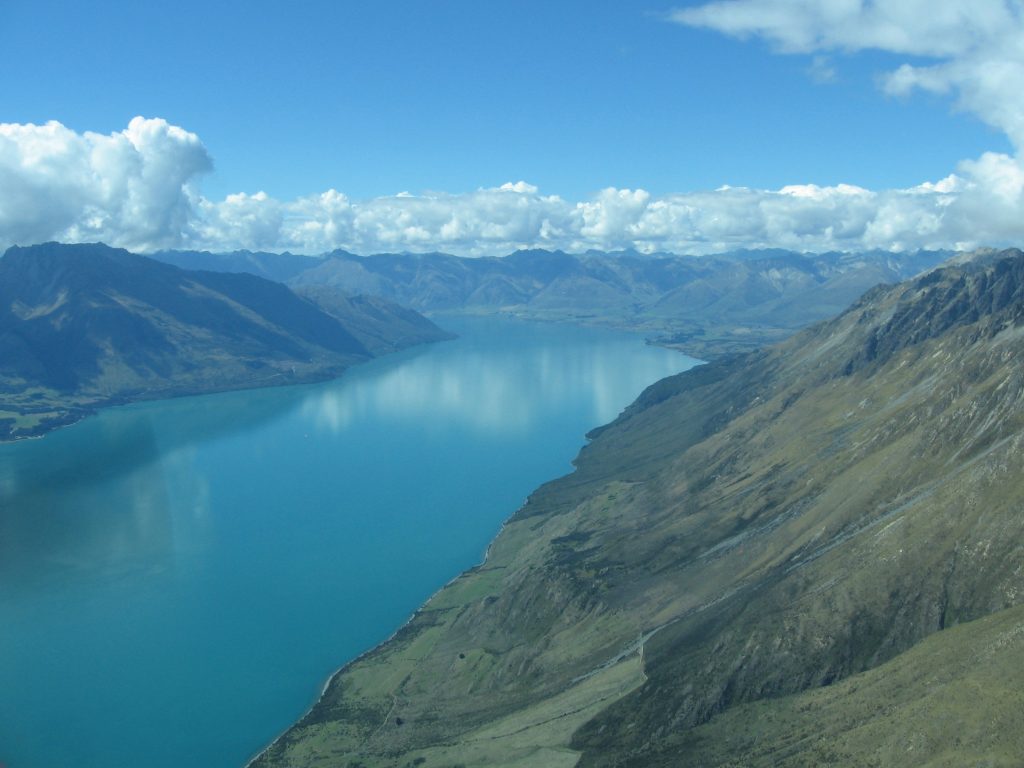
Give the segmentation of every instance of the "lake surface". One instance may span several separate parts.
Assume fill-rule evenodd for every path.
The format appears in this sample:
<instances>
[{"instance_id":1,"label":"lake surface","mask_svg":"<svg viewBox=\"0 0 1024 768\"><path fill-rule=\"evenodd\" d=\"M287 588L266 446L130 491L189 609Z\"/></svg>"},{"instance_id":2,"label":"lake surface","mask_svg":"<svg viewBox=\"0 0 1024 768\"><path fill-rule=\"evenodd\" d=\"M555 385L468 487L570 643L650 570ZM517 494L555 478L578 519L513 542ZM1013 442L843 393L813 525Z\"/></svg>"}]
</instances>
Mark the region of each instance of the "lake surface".
<instances>
[{"instance_id":1,"label":"lake surface","mask_svg":"<svg viewBox=\"0 0 1024 768\"><path fill-rule=\"evenodd\" d=\"M460 339L413 350L357 367L333 383L178 399L116 408L35 441L0 446L0 767L26 768L239 768L310 706L333 669L388 637L435 589L480 559L488 542L536 485L568 472L588 429L610 420L649 383L695 364L691 359L617 332L493 319L444 318L439 323L460 334Z\"/></svg>"}]
</instances>

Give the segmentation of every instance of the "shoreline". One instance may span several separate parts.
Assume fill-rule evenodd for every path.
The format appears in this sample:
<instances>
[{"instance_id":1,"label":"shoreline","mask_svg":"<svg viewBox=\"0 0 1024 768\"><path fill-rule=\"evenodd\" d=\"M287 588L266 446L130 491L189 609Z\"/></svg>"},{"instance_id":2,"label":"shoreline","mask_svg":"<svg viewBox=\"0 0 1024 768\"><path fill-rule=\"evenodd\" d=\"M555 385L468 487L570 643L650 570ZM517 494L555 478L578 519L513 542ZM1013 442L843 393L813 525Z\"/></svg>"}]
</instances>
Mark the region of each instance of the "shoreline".
<instances>
[{"instance_id":1,"label":"shoreline","mask_svg":"<svg viewBox=\"0 0 1024 768\"><path fill-rule=\"evenodd\" d=\"M204 389L159 392L149 396L150 389L136 396L128 395L113 397L80 406L75 406L66 415L74 414L76 418L52 424L42 431L8 437L0 437L0 445L11 445L25 440L40 439L63 428L73 426L106 410L135 404L209 395L250 390L268 389L287 386L320 383L340 378L347 370L363 363L346 366L335 372L324 375L279 382L270 381L286 375L282 373L275 373L262 383L241 384L236 386L227 385ZM371 358L363 362L369 362L377 358Z\"/></svg>"},{"instance_id":2,"label":"shoreline","mask_svg":"<svg viewBox=\"0 0 1024 768\"><path fill-rule=\"evenodd\" d=\"M279 754L290 749L302 732L302 727L295 728L295 718L313 709L314 714L304 720L307 725L342 697L354 669L363 669L368 665L376 664L378 659L389 658L411 625L419 628L434 606L448 603L453 587L456 591L479 578L481 565L484 569L494 562L494 557L504 552L510 528L514 530L516 518L535 507L537 495L522 493L573 470L565 463L555 471L544 472L501 505L491 523L499 522L498 530L484 528L477 540L461 563L454 563L446 575L443 569L436 574L435 589L428 591L430 585L424 585L419 597L406 604L410 611L403 619L400 612L377 629L376 638L369 636L363 648L354 647L340 659L335 656L333 664L329 647L323 657L317 677L307 677L305 697L301 693L293 703L296 708L290 716L286 710L276 731L265 730L262 737L257 730L254 739L235 753L240 765L263 765L274 762ZM121 431L105 429L109 421L115 427L135 420L137 414L142 414L143 420L153 410L163 410L163 401L155 401L156 393L148 392L139 397L157 405L131 400L110 404L110 407L129 405L134 407L120 413L112 413L88 424L101 426L116 439ZM586 444L587 421L597 423L585 418L575 430L565 459L571 461L570 457ZM297 397L301 399L307 390L315 391L319 385L294 384L279 376L270 378L263 376L261 384L300 386ZM220 411L221 400L206 399L209 405L200 401L193 407L190 400L183 411L198 413ZM393 355L381 357L378 365L365 367L372 369L367 373L388 368ZM266 387L266 400L275 400L280 386ZM179 392L172 397L184 399L189 396L201 396L209 393ZM419 353L425 356L436 354L441 350L424 346ZM363 369L353 365L349 376L360 376ZM633 335L633 340L637 348L643 346L641 337ZM84 432L91 433L92 426L74 433L75 437ZM173 399L167 398L167 407L173 411ZM228 411L225 415L226 423L234 420ZM614 418L614 414L606 414L607 418L596 420L600 422ZM676 364L681 367L686 358L680 358ZM532 320L542 327L551 324ZM576 334L568 334L568 338L576 339ZM82 421L87 414L77 414ZM675 357L671 352L667 352L667 358ZM668 359L666 364L670 366L674 360ZM375 717L384 715L382 709ZM369 718L370 727L376 724ZM330 579L329 569L324 575ZM418 354L411 350L405 353ZM525 322L515 318L514 322ZM325 698L328 692L332 698ZM21 439L31 439L24 435ZM396 357L406 358L404 354ZM284 399L292 400L290 395Z\"/></svg>"},{"instance_id":3,"label":"shoreline","mask_svg":"<svg viewBox=\"0 0 1024 768\"><path fill-rule=\"evenodd\" d=\"M479 562L461 571L438 588L383 640L344 663L328 675L314 701L295 719L244 764L243 768L253 768L254 764L319 706L333 682L349 668L388 645L407 627L412 623L424 608L440 594L466 575L485 566L495 543L504 532L509 524L530 502L534 489L513 512L504 518L498 530L489 541ZM505 312L491 313L446 313L455 316L498 316L518 321L546 324L554 321L520 316ZM667 349L696 360L701 364L707 362L686 353L677 346L662 344L648 338L645 343ZM567 319L564 323L585 327L596 327L643 335L641 329L615 328L598 325L590 325ZM579 451L583 450L591 441L592 430L588 430L584 435ZM568 476L576 472L576 457L571 461L573 469L564 476ZM558 478L552 478L541 483L551 482ZM608 425L603 424L593 428L598 429ZM618 415L607 423L614 423Z\"/></svg>"},{"instance_id":4,"label":"shoreline","mask_svg":"<svg viewBox=\"0 0 1024 768\"><path fill-rule=\"evenodd\" d=\"M403 622L386 638L343 664L330 674L321 687L320 692L312 704L308 707L282 731L277 735L264 747L244 764L243 768L250 768L299 723L304 719L320 704L334 680L349 668L390 643L403 630L412 623L424 607L445 590L467 574L486 565L492 546L505 530L508 524L529 502L529 496L515 511L503 520L498 530L488 543L480 562L461 571L436 590Z\"/></svg>"},{"instance_id":5,"label":"shoreline","mask_svg":"<svg viewBox=\"0 0 1024 768\"><path fill-rule=\"evenodd\" d=\"M12 437L0 436L0 446L15 444L22 441L42 438L65 427L70 427L109 409L135 404L250 390L270 389L323 383L339 379L349 370L408 351L458 338L449 334L444 337L412 344L394 349L341 367L333 366L303 375L278 371L261 380L199 389L164 390L151 394L153 390L145 390L140 393L119 395L78 406L72 406L65 415L75 415L75 419L64 421L55 418L55 423L38 432L16 435ZM275 381L283 378L287 380Z\"/></svg>"},{"instance_id":6,"label":"shoreline","mask_svg":"<svg viewBox=\"0 0 1024 768\"><path fill-rule=\"evenodd\" d=\"M448 337L414 344L392 350L346 366L339 370L293 378L285 381L272 381L289 375L282 372L274 373L261 382L244 383L209 388L159 392L152 396L142 393L121 395L73 407L65 415L75 414L75 418L67 420L55 419L53 424L42 429L12 436L0 436L0 446L9 445L28 440L40 439L63 428L73 426L108 409L139 403L240 391L321 383L337 379L350 369L415 348L452 340ZM674 341L663 335L653 335L657 330L630 323L587 317L546 317L517 312L511 309L501 309L494 311L440 311L429 313L426 317L500 317L522 322L544 324L561 324L617 331L644 337L645 344L671 350L701 362L709 362L714 358L734 351L727 342L712 343L709 348Z\"/></svg>"},{"instance_id":7,"label":"shoreline","mask_svg":"<svg viewBox=\"0 0 1024 768\"><path fill-rule=\"evenodd\" d=\"M609 330L643 337L646 344L672 350L703 362L763 348L777 343L799 331L799 328L780 328L772 327L723 330L714 325L698 325L691 328L682 329L660 322L658 318L638 318L634 320L624 317L592 315L579 316L565 315L547 315L542 312L521 311L512 306L494 309L474 308L459 310L439 310L426 313L429 318L458 317L497 317L530 323L569 325L585 328ZM710 338L702 334L713 332Z\"/></svg>"}]
</instances>

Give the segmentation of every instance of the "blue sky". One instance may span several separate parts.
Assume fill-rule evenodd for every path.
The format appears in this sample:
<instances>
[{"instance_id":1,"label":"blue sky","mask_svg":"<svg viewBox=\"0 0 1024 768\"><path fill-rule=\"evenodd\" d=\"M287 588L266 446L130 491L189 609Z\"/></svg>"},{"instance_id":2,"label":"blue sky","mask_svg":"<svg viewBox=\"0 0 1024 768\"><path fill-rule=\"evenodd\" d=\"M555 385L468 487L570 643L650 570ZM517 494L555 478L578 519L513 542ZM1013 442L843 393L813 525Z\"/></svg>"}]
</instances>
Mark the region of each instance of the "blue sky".
<instances>
[{"instance_id":1,"label":"blue sky","mask_svg":"<svg viewBox=\"0 0 1024 768\"><path fill-rule=\"evenodd\" d=\"M210 195L262 190L281 198L336 187L357 198L431 189L459 192L524 179L548 192L577 199L607 186L644 188L655 194L715 188L723 184L773 187L796 183L851 183L873 188L906 186L947 172L960 159L1007 146L1005 140L970 114L952 114L950 99L918 94L903 100L880 95L874 81L892 57L866 53L836 60L837 81L820 85L811 77L812 55L774 56L763 43L750 44L670 23L664 14L681 3L588 2L193 2L159 3L10 0L2 3L6 56L0 95L4 121L39 122L55 119L77 130L120 131L134 115L158 116L199 134L215 159L215 171L202 185Z\"/></svg>"},{"instance_id":2,"label":"blue sky","mask_svg":"<svg viewBox=\"0 0 1024 768\"><path fill-rule=\"evenodd\" d=\"M723 185L771 191L790 185L851 185L871 191L899 190L941 180L984 153L1015 154L1004 124L957 98L958 87L907 87L898 96L884 91L885 78L901 66L955 60L962 49L880 43L863 17L862 36L843 38L827 27L811 45L793 44L787 33L809 23L801 7L826 28L821 9L850 7L848 0L741 0L723 4L746 14L738 21L712 6L709 17L678 24L680 9L700 12L703 3L565 2L197 2L155 3L0 0L0 24L5 30L5 71L0 83L0 124L40 124L56 120L76 135L122 133L133 117L159 118L198 137L213 171L194 166L181 183L193 197L169 203L191 208L167 217L175 231L121 238L137 248L196 244L303 247L269 232L276 222L309 216L289 203L334 189L353 202L392 197L401 192L461 196L523 180L537 189L519 195L557 196L571 206L595 203L603 190L644 190L647 205L674 195L713 191ZM238 220L225 225L197 200L217 203L230 194L262 192L272 202L243 200L248 209L261 206L260 226L245 234ZM393 240L396 248L474 250L472 226L447 241L428 220ZM681 239L663 238L666 246L774 245L766 231L745 240L701 226ZM624 230L614 237L591 237L587 245L658 247L657 237L641 241ZM516 228L494 248L545 241L538 223L531 237ZM941 1L927 5L971 8L1004 6L1003 0ZM333 245L389 246L388 237L356 242L354 230ZM955 19L940 30L923 29L924 38L944 41L957 27ZM762 21L780 7L792 14L780 30ZM77 220L57 234L87 236L91 223ZM583 243L579 238L549 236L552 245ZM551 233L564 225L545 212ZM115 224L94 230L110 239ZM862 29L840 18L835 27ZM266 207L280 203L269 221ZM914 239L894 236L894 246Z\"/></svg>"}]
</instances>

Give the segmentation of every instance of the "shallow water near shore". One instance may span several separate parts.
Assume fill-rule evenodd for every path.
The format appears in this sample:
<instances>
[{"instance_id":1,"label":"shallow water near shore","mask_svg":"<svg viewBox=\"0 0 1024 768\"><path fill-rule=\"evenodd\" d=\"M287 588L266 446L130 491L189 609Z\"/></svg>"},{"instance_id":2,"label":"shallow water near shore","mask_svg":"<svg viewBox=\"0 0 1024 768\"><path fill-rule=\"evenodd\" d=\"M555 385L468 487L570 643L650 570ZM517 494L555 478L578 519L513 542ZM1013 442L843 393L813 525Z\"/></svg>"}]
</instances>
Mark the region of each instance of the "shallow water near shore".
<instances>
[{"instance_id":1,"label":"shallow water near shore","mask_svg":"<svg viewBox=\"0 0 1024 768\"><path fill-rule=\"evenodd\" d=\"M318 385L238 392L141 404L113 409L38 440L0 446L0 764L12 768L237 768L306 710L333 669L388 637L430 593L480 559L490 539L536 485L568 472L587 430L610 420L651 382L694 365L692 359L618 332L490 318L440 318L460 339L408 351L353 369L339 380Z\"/></svg>"}]
</instances>

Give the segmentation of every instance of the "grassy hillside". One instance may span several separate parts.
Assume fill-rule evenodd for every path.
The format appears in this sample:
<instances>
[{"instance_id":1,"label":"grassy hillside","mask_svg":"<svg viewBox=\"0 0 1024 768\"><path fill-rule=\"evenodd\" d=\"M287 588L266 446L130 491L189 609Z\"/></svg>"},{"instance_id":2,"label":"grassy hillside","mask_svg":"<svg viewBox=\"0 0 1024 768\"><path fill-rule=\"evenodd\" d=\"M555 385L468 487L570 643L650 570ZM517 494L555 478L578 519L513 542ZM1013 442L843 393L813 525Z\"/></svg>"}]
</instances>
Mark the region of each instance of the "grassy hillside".
<instances>
[{"instance_id":1,"label":"grassy hillside","mask_svg":"<svg viewBox=\"0 0 1024 768\"><path fill-rule=\"evenodd\" d=\"M650 766L676 766L684 754L688 765L710 768L791 768L829 765L862 768L886 765L911 765L923 768L951 768L970 765L1004 768L1019 767L1024 750L1024 607L1017 606L930 636L910 650L873 669L829 686L786 697L737 706L703 725L666 739L655 753L644 757L638 764Z\"/></svg>"},{"instance_id":2,"label":"grassy hillside","mask_svg":"<svg viewBox=\"0 0 1024 768\"><path fill-rule=\"evenodd\" d=\"M492 544L487 560L434 596L392 640L341 670L313 710L256 761L257 766L568 765L607 766L772 764L783 756L793 765L901 765L1002 764L1017 749L1024 719L1015 687L1024 581L1024 377L1017 362L1024 353L1024 256L1016 251L991 264L954 267L902 285L876 289L837 319L813 327L778 347L715 362L656 384L580 453L575 473L539 488ZM938 737L948 729L923 725L932 717L953 717L960 742ZM950 660L944 673L926 676L930 658ZM986 663L955 667L965 653ZM870 712L875 695L889 718ZM987 684L1006 672L1008 685Z\"/></svg>"}]
</instances>

